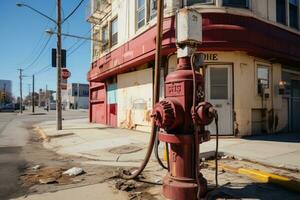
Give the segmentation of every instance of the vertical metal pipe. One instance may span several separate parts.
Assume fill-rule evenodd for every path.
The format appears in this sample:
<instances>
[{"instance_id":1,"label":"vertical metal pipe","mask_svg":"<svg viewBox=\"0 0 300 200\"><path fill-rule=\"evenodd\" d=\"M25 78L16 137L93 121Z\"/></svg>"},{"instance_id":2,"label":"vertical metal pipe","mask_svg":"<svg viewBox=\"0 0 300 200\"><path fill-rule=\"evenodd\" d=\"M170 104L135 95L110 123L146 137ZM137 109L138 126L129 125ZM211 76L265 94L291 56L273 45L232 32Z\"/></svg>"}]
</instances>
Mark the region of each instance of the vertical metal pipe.
<instances>
[{"instance_id":1,"label":"vertical metal pipe","mask_svg":"<svg viewBox=\"0 0 300 200\"><path fill-rule=\"evenodd\" d=\"M57 53L57 63L57 80L56 103L56 112L57 126L57 130L62 130L62 119L61 100L61 63L62 65L61 58L61 0L57 0Z\"/></svg>"},{"instance_id":2,"label":"vertical metal pipe","mask_svg":"<svg viewBox=\"0 0 300 200\"><path fill-rule=\"evenodd\" d=\"M34 88L35 81L35 77L36 76L32 75L32 113L36 112L35 111L35 95L34 97L35 93L35 86Z\"/></svg>"},{"instance_id":3,"label":"vertical metal pipe","mask_svg":"<svg viewBox=\"0 0 300 200\"><path fill-rule=\"evenodd\" d=\"M20 113L23 113L23 108L22 110L23 106L23 104L22 100L23 102L22 93L22 75L23 77L22 73L23 69L20 68L19 70L20 74L19 73L20 85Z\"/></svg>"},{"instance_id":4,"label":"vertical metal pipe","mask_svg":"<svg viewBox=\"0 0 300 200\"><path fill-rule=\"evenodd\" d=\"M162 32L163 15L164 7L164 0L157 0L157 29L156 44L155 65L154 89L153 104L154 106L159 100L159 95L160 83L159 85L160 75L161 55ZM156 127L154 121L155 120L152 120L151 133L151 135L146 155L141 165L138 170L136 170L134 174L128 176L124 174L121 176L125 179L133 179L135 178L143 171L147 164L151 156L155 141L156 137Z\"/></svg>"},{"instance_id":5,"label":"vertical metal pipe","mask_svg":"<svg viewBox=\"0 0 300 200\"><path fill-rule=\"evenodd\" d=\"M155 68L154 70L155 74L154 81L154 98L153 105L155 105L159 100L160 78L160 74L161 58L162 40L162 36L163 26L162 28L163 22L163 8L164 0L158 0L157 3L157 24L156 43L155 64Z\"/></svg>"}]
</instances>

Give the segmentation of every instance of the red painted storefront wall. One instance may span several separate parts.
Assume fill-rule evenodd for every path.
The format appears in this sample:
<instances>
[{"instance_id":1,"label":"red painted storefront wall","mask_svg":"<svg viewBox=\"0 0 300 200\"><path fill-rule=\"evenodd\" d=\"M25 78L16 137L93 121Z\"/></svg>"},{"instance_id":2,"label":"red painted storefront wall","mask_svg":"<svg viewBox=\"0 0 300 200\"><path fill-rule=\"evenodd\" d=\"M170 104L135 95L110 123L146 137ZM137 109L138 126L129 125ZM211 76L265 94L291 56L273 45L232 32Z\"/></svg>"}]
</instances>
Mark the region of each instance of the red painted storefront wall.
<instances>
[{"instance_id":1,"label":"red painted storefront wall","mask_svg":"<svg viewBox=\"0 0 300 200\"><path fill-rule=\"evenodd\" d=\"M224 13L204 13L202 16L203 20L202 24L203 28L203 42L199 49L205 51L244 51L251 55L277 62L286 63L292 65L300 65L300 36L296 34L271 24L264 22L252 17L243 16ZM91 85L95 82L100 82L111 76L123 73L135 67L153 60L155 56L155 43L156 27L154 26L141 34L112 51L98 60L92 63L91 68L87 75L87 79L90 81ZM163 28L163 35L162 54L167 55L176 51L175 26L175 17L169 17L164 19ZM114 108L107 108L106 100L106 91L104 83L100 93L102 101L96 103L91 100L90 120L100 123L109 123L111 116L106 114L108 110L114 110ZM101 116L94 117L100 113Z\"/></svg>"}]
</instances>

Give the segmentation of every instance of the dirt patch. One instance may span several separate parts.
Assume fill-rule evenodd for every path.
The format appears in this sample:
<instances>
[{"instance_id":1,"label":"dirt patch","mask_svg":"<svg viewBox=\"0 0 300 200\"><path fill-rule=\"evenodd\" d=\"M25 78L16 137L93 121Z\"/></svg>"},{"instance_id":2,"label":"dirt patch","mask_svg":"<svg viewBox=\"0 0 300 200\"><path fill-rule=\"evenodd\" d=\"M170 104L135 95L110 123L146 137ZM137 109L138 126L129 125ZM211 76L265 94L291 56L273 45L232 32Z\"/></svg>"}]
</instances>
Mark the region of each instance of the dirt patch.
<instances>
[{"instance_id":1,"label":"dirt patch","mask_svg":"<svg viewBox=\"0 0 300 200\"><path fill-rule=\"evenodd\" d=\"M36 170L29 169L24 173L23 173L20 178L23 183L23 186L28 187L30 187L37 184L52 184L56 183L61 184L69 184L73 182L73 177L67 175L61 174L66 170L65 168L57 167L46 167Z\"/></svg>"}]
</instances>

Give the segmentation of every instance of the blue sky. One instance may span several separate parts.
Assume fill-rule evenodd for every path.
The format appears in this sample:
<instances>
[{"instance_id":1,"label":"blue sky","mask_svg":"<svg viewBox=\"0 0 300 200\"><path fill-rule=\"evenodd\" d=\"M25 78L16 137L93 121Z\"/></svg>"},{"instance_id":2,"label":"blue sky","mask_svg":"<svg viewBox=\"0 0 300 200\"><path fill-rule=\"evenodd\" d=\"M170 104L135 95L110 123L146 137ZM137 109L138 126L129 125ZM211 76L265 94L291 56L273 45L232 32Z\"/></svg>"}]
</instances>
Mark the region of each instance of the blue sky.
<instances>
[{"instance_id":1,"label":"blue sky","mask_svg":"<svg viewBox=\"0 0 300 200\"><path fill-rule=\"evenodd\" d=\"M0 0L0 79L5 79L12 80L13 84L13 94L19 97L19 87L18 68L27 68L23 73L29 77L24 77L23 89L26 96L28 94L29 88L28 84L32 82L31 75L36 72L36 91L40 88L45 88L47 83L49 89L56 90L56 68L47 67L51 62L51 48L56 48L56 35L52 36L44 51L38 59L38 56L45 45L49 37L44 31L49 28L53 28L55 24L30 10L25 7L20 8L16 6L16 3L24 3L29 5L55 19L56 19L56 0L25 0L21 1L13 0ZM86 75L90 65L90 41L79 40L74 38L63 37L62 45L64 49L67 49L67 67L71 72L71 76L68 81L69 83L74 82L78 82L87 83ZM85 0L79 9L63 25L62 32L77 35L90 37L89 33L91 26L86 20L86 12L89 0ZM62 0L63 16L66 16L76 7L80 0Z\"/></svg>"}]
</instances>

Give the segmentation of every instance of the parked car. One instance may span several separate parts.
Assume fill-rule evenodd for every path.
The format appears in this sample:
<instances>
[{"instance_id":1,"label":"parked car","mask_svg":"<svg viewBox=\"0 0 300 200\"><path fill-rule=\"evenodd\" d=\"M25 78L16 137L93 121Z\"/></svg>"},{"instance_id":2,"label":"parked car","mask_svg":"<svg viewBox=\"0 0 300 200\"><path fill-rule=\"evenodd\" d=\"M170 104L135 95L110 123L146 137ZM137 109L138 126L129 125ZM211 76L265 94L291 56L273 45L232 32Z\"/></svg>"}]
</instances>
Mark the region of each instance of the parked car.
<instances>
[{"instance_id":1,"label":"parked car","mask_svg":"<svg viewBox=\"0 0 300 200\"><path fill-rule=\"evenodd\" d=\"M20 110L20 103L15 103L14 106L15 111L16 110ZM22 106L23 110L25 110L25 106L23 104Z\"/></svg>"},{"instance_id":2,"label":"parked car","mask_svg":"<svg viewBox=\"0 0 300 200\"><path fill-rule=\"evenodd\" d=\"M47 104L44 108L44 110L48 110L48 106L49 106L49 110L56 110L56 104L57 103L53 102L49 104Z\"/></svg>"},{"instance_id":3,"label":"parked car","mask_svg":"<svg viewBox=\"0 0 300 200\"><path fill-rule=\"evenodd\" d=\"M0 108L0 111L3 112L14 112L15 111L14 104L12 103L8 104L6 104Z\"/></svg>"}]
</instances>

